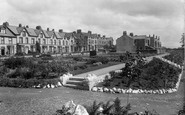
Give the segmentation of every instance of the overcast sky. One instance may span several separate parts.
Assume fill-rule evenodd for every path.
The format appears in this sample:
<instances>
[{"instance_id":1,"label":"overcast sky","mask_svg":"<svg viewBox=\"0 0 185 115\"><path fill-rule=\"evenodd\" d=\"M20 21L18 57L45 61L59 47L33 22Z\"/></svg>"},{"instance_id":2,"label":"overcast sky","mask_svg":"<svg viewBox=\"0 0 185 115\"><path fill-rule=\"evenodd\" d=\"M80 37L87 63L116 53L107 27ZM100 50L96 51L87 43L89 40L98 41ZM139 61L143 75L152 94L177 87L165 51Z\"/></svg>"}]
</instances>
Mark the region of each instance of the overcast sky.
<instances>
[{"instance_id":1,"label":"overcast sky","mask_svg":"<svg viewBox=\"0 0 185 115\"><path fill-rule=\"evenodd\" d=\"M179 47L180 45L179 41L184 30L183 0L0 0L0 23L7 21L12 25L18 25L20 22L23 25L29 25L29 27L34 28L38 25L41 25L43 29L49 28L58 31L58 29L62 29L67 32L74 31L81 28L85 32L90 30L94 33L98 33L102 35L111 36L115 39L122 35L123 31L127 31L127 33L133 32L136 35L145 35L154 34L160 36L161 41L163 46L170 47Z\"/></svg>"}]
</instances>

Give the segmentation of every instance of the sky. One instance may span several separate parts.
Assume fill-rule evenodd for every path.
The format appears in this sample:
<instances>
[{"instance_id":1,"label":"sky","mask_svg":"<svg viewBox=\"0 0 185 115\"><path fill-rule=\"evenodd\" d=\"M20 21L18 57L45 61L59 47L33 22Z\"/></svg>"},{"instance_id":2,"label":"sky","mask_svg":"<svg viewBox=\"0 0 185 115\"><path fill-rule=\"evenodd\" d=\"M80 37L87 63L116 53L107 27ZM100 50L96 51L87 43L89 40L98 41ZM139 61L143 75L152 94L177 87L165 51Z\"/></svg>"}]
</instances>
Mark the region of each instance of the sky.
<instances>
[{"instance_id":1,"label":"sky","mask_svg":"<svg viewBox=\"0 0 185 115\"><path fill-rule=\"evenodd\" d=\"M57 32L59 28L66 32L71 32L80 29L84 32L87 32L89 29L93 33L97 33L109 37L113 37L115 41L118 37L122 36L123 31L127 31L127 35L132 32L136 35L155 35L159 36L163 46L171 48L180 47L180 41L181 37L184 32L184 0L0 0L0 24L7 21L11 25L19 25L20 23L23 25L27 25L31 28L34 28L39 25L46 30L46 28L55 29Z\"/></svg>"}]
</instances>

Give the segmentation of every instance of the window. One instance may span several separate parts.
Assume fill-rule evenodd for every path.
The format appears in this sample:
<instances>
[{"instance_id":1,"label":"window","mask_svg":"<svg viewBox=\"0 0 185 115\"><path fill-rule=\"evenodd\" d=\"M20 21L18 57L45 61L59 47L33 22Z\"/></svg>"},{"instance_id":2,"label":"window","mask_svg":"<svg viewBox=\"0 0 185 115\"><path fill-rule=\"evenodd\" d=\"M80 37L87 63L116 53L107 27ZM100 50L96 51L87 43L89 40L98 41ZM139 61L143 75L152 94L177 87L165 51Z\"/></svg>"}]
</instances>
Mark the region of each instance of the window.
<instances>
[{"instance_id":1,"label":"window","mask_svg":"<svg viewBox=\"0 0 185 115\"><path fill-rule=\"evenodd\" d=\"M41 41L42 40L38 39L38 42L41 43Z\"/></svg>"},{"instance_id":2,"label":"window","mask_svg":"<svg viewBox=\"0 0 185 115\"><path fill-rule=\"evenodd\" d=\"M41 33L40 36L40 38L43 38L43 33Z\"/></svg>"},{"instance_id":3,"label":"window","mask_svg":"<svg viewBox=\"0 0 185 115\"><path fill-rule=\"evenodd\" d=\"M0 29L0 33L4 33L5 35L5 30L4 29Z\"/></svg>"},{"instance_id":4,"label":"window","mask_svg":"<svg viewBox=\"0 0 185 115\"><path fill-rule=\"evenodd\" d=\"M63 39L63 45L65 45L65 41Z\"/></svg>"},{"instance_id":5,"label":"window","mask_svg":"<svg viewBox=\"0 0 185 115\"><path fill-rule=\"evenodd\" d=\"M19 37L19 43L23 43L23 38L21 37Z\"/></svg>"},{"instance_id":6,"label":"window","mask_svg":"<svg viewBox=\"0 0 185 115\"><path fill-rule=\"evenodd\" d=\"M35 40L36 39L32 38L32 42L30 43L35 44Z\"/></svg>"},{"instance_id":7,"label":"window","mask_svg":"<svg viewBox=\"0 0 185 115\"><path fill-rule=\"evenodd\" d=\"M29 43L28 38L27 36L26 38L26 43L28 44Z\"/></svg>"},{"instance_id":8,"label":"window","mask_svg":"<svg viewBox=\"0 0 185 115\"><path fill-rule=\"evenodd\" d=\"M26 36L26 32L24 30L22 33L22 36L26 37L24 36Z\"/></svg>"},{"instance_id":9,"label":"window","mask_svg":"<svg viewBox=\"0 0 185 115\"><path fill-rule=\"evenodd\" d=\"M9 44L12 44L12 38L9 38Z\"/></svg>"},{"instance_id":10,"label":"window","mask_svg":"<svg viewBox=\"0 0 185 115\"><path fill-rule=\"evenodd\" d=\"M1 39L1 44L5 44L5 41L3 37Z\"/></svg>"},{"instance_id":11,"label":"window","mask_svg":"<svg viewBox=\"0 0 185 115\"><path fill-rule=\"evenodd\" d=\"M61 45L61 40L59 40L59 45Z\"/></svg>"},{"instance_id":12,"label":"window","mask_svg":"<svg viewBox=\"0 0 185 115\"><path fill-rule=\"evenodd\" d=\"M50 42L51 46L53 44L53 40L51 38Z\"/></svg>"},{"instance_id":13,"label":"window","mask_svg":"<svg viewBox=\"0 0 185 115\"><path fill-rule=\"evenodd\" d=\"M54 40L54 44L56 45L56 40Z\"/></svg>"},{"instance_id":14,"label":"window","mask_svg":"<svg viewBox=\"0 0 185 115\"><path fill-rule=\"evenodd\" d=\"M73 40L71 40L71 44L73 44Z\"/></svg>"},{"instance_id":15,"label":"window","mask_svg":"<svg viewBox=\"0 0 185 115\"><path fill-rule=\"evenodd\" d=\"M66 41L66 45L68 45L68 41Z\"/></svg>"},{"instance_id":16,"label":"window","mask_svg":"<svg viewBox=\"0 0 185 115\"><path fill-rule=\"evenodd\" d=\"M43 44L46 44L46 39L43 39Z\"/></svg>"}]
</instances>

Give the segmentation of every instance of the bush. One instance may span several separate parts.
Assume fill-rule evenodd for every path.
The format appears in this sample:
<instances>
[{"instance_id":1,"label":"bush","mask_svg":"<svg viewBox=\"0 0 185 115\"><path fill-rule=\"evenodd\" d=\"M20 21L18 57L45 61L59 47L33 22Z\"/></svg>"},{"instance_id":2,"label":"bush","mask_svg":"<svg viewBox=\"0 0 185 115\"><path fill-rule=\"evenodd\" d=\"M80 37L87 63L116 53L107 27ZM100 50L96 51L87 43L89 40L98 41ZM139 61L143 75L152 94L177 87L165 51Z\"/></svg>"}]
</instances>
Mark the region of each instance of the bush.
<instances>
[{"instance_id":1,"label":"bush","mask_svg":"<svg viewBox=\"0 0 185 115\"><path fill-rule=\"evenodd\" d=\"M103 64L107 64L109 61L109 59L105 57L95 57L87 60L87 64L91 64L95 63L100 62Z\"/></svg>"},{"instance_id":2,"label":"bush","mask_svg":"<svg viewBox=\"0 0 185 115\"><path fill-rule=\"evenodd\" d=\"M78 61L83 61L83 58L81 57L73 57L73 60Z\"/></svg>"},{"instance_id":3,"label":"bush","mask_svg":"<svg viewBox=\"0 0 185 115\"><path fill-rule=\"evenodd\" d=\"M59 78L51 79L44 79L40 80L33 78L35 79L30 79L26 80L28 79L14 78L13 79L11 78L12 79L4 77L2 78L0 78L0 86L3 87L14 87L19 88L17 87L26 88L30 88L34 86L38 86L40 84L41 86L45 86L49 84L58 85L56 84L61 81L60 80Z\"/></svg>"},{"instance_id":4,"label":"bush","mask_svg":"<svg viewBox=\"0 0 185 115\"><path fill-rule=\"evenodd\" d=\"M34 64L34 60L33 62L32 58L23 58L25 57L21 58L16 58L12 57L7 59L6 59L4 63L4 65L8 68L13 69L21 67L29 67L33 65Z\"/></svg>"}]
</instances>

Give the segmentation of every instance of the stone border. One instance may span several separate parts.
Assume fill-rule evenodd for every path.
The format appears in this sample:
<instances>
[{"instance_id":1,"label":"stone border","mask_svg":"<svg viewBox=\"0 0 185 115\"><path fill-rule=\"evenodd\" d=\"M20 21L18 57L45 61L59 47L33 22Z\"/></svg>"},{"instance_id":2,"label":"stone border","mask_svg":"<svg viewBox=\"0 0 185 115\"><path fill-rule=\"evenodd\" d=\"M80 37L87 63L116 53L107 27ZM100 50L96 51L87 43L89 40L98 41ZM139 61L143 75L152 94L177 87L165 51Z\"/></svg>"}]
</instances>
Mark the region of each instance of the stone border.
<instances>
[{"instance_id":1,"label":"stone border","mask_svg":"<svg viewBox=\"0 0 185 115\"><path fill-rule=\"evenodd\" d=\"M115 88L116 87L111 88L101 87L97 87L95 86L91 88L91 91L96 92L100 92L115 93L122 93L126 94L130 93L137 94L159 94L172 93L177 91L179 87L182 76L183 70L184 67L168 60L165 60L167 59L157 57L158 59L162 59L161 60L170 64L181 69L182 70L180 74L179 75L178 80L176 84L176 87L174 88L165 89L151 90L141 90L143 89L134 90L130 88L131 89L127 89ZM119 72L117 73L121 72L121 70L117 70L114 72ZM105 79L105 74L104 77Z\"/></svg>"}]
</instances>

